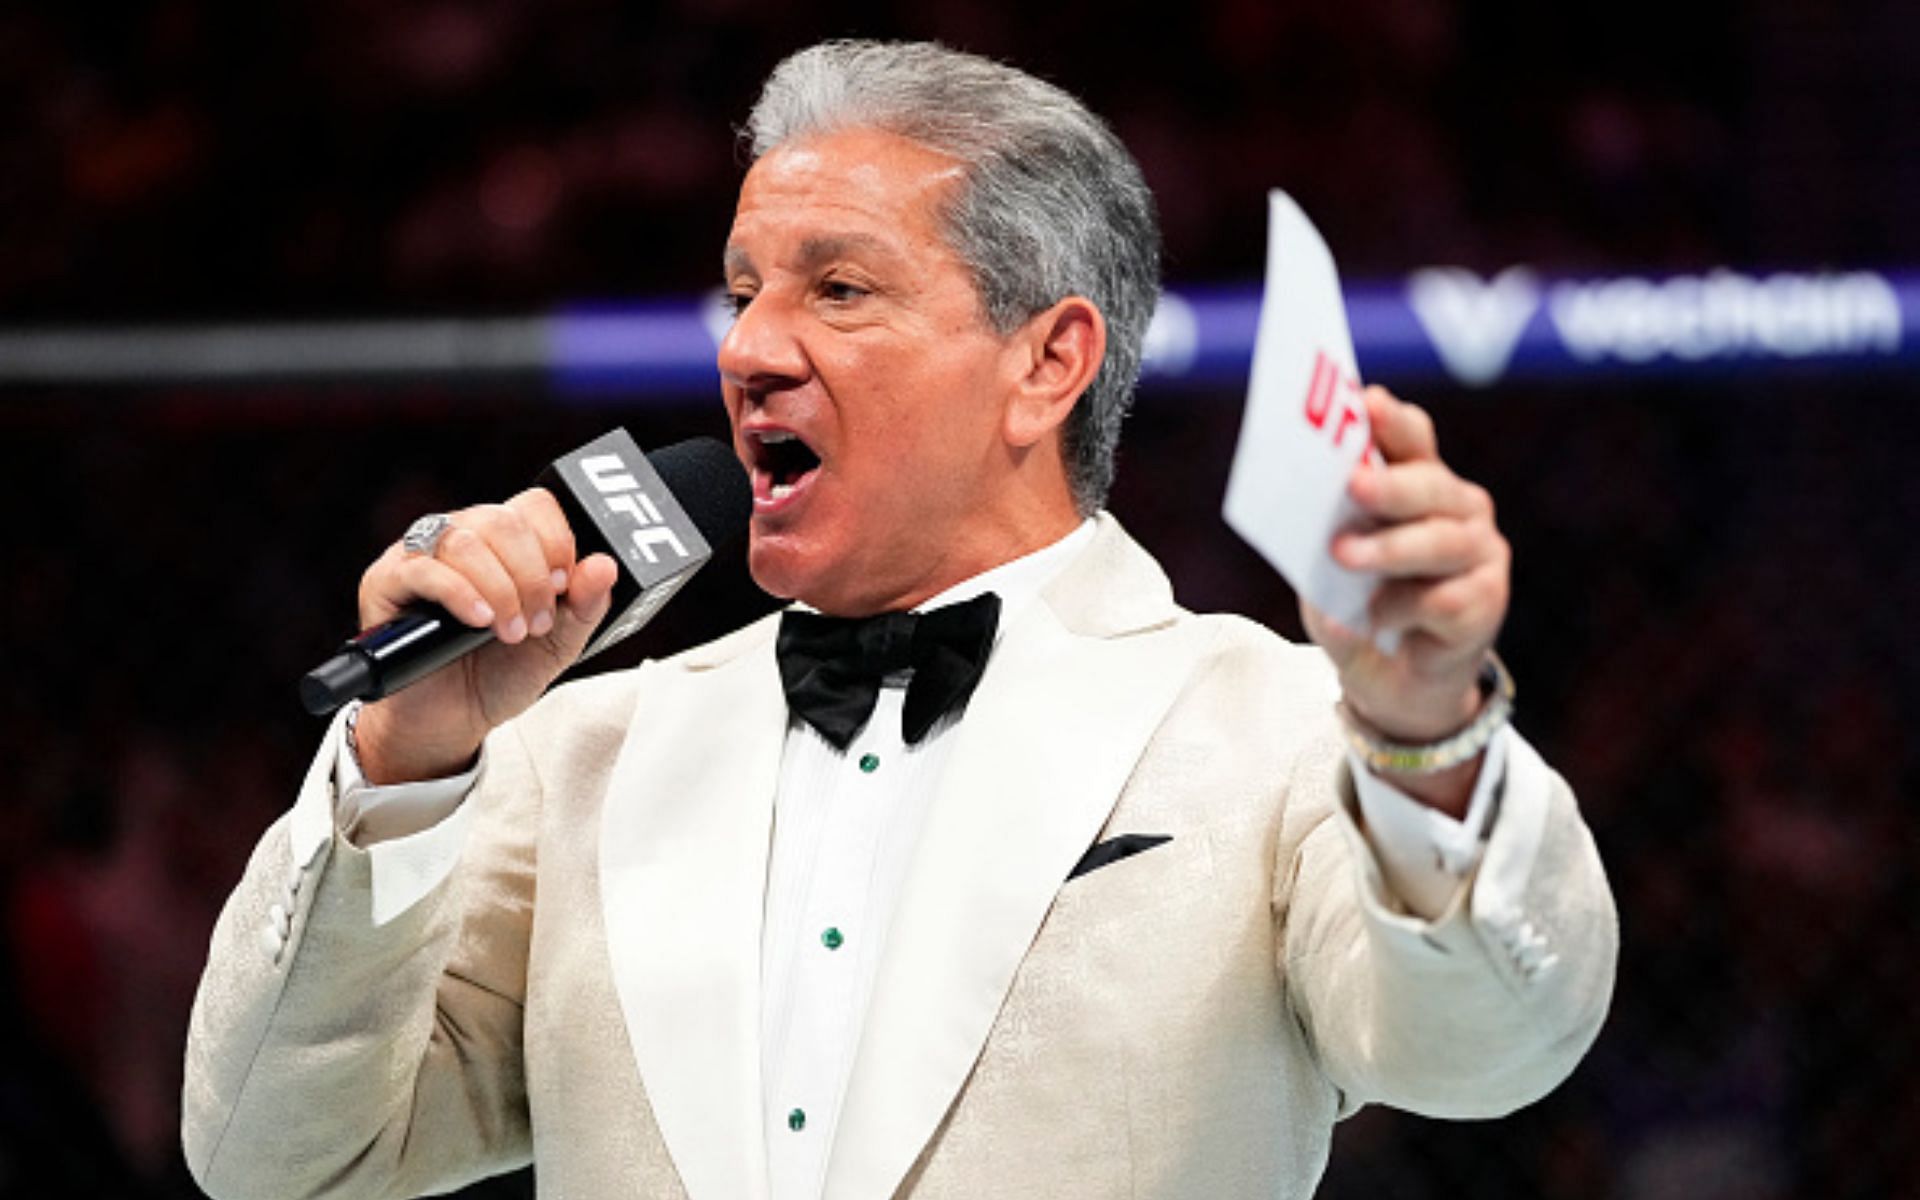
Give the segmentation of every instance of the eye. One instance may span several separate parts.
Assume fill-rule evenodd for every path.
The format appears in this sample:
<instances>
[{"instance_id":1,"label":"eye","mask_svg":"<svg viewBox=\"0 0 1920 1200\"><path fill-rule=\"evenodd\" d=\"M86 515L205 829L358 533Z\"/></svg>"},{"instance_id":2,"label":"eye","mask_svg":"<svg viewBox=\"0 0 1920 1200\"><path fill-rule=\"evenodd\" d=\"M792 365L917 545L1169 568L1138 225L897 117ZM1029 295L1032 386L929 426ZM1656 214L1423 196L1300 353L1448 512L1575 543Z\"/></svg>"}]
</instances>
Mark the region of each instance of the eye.
<instances>
[{"instance_id":1,"label":"eye","mask_svg":"<svg viewBox=\"0 0 1920 1200\"><path fill-rule=\"evenodd\" d=\"M721 302L723 307L730 316L737 319L746 309L754 297L754 293L743 291L729 290L723 296Z\"/></svg>"},{"instance_id":2,"label":"eye","mask_svg":"<svg viewBox=\"0 0 1920 1200\"><path fill-rule=\"evenodd\" d=\"M825 279L819 286L820 295L831 304L849 304L873 294L869 289L844 279Z\"/></svg>"}]
</instances>

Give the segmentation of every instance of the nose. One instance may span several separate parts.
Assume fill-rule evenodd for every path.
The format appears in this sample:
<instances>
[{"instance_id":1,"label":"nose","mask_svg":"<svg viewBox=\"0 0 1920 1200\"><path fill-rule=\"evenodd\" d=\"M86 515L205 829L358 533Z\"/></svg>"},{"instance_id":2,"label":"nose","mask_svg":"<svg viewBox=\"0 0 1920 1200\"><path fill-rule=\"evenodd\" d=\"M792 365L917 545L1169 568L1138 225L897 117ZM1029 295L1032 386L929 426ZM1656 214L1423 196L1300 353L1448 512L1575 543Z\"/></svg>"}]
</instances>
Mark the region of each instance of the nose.
<instances>
[{"instance_id":1,"label":"nose","mask_svg":"<svg viewBox=\"0 0 1920 1200\"><path fill-rule=\"evenodd\" d=\"M725 384L752 394L793 386L806 378L809 371L807 355L799 337L792 309L778 293L766 288L743 306L720 342L717 365Z\"/></svg>"}]
</instances>

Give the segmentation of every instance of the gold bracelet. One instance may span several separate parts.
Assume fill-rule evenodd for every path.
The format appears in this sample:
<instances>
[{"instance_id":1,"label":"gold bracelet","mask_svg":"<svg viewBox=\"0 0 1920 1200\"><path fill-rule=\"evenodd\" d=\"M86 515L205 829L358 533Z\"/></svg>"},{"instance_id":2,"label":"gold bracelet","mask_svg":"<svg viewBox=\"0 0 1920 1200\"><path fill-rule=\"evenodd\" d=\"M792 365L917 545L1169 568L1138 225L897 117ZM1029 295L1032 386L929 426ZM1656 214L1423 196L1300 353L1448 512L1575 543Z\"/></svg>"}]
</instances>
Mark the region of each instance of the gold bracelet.
<instances>
[{"instance_id":1,"label":"gold bracelet","mask_svg":"<svg viewBox=\"0 0 1920 1200\"><path fill-rule=\"evenodd\" d=\"M1477 678L1483 701L1481 709L1465 727L1444 739L1424 744L1397 743L1382 737L1365 724L1343 700L1336 704L1349 746L1375 773L1432 774L1457 766L1479 755L1511 717L1516 689L1513 678L1497 653L1490 650Z\"/></svg>"}]
</instances>

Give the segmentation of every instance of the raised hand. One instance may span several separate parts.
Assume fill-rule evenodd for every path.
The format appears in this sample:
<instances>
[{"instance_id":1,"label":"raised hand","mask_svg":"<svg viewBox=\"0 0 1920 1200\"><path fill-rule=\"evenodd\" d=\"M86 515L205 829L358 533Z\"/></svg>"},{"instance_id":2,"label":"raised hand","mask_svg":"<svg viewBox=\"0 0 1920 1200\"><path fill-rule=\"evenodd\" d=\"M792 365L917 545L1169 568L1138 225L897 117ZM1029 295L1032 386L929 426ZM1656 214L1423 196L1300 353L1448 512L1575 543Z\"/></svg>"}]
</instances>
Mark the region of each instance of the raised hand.
<instances>
[{"instance_id":1,"label":"raised hand","mask_svg":"<svg viewBox=\"0 0 1920 1200\"><path fill-rule=\"evenodd\" d=\"M1510 595L1510 547L1496 526L1492 500L1486 490L1458 476L1440 459L1433 422L1421 408L1399 401L1381 387L1369 387L1365 395L1375 442L1386 464L1358 466L1349 481L1350 496L1379 523L1370 531L1342 533L1331 544L1335 560L1353 569L1379 573L1381 580L1371 603L1372 636L1347 628L1308 605L1301 606L1308 631L1337 664L1348 709L1382 736L1398 742L1423 743L1440 739L1469 724L1482 702L1476 678L1504 619ZM1474 775L1457 770L1449 779L1419 777L1435 786L1408 789L1449 809L1463 804Z\"/></svg>"},{"instance_id":2,"label":"raised hand","mask_svg":"<svg viewBox=\"0 0 1920 1200\"><path fill-rule=\"evenodd\" d=\"M355 739L363 772L372 783L387 784L446 776L469 767L488 731L527 708L580 654L608 606L618 567L608 555L598 553L576 562L574 536L556 499L543 488L532 488L501 504L476 505L450 515L451 524L430 555L409 552L397 541L366 569L359 588L359 615L363 628L384 622L415 601L430 600L473 628L492 627L498 639L400 692L365 706L355 726Z\"/></svg>"}]
</instances>

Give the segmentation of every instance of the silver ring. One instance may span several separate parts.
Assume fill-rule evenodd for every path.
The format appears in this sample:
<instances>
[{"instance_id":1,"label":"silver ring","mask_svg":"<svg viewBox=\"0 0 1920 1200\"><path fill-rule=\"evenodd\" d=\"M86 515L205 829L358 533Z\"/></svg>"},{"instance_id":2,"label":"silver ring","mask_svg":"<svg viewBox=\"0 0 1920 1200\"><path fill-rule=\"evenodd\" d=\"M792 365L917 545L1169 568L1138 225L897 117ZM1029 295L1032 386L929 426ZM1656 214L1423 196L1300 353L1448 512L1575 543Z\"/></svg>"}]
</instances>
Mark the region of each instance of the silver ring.
<instances>
[{"instance_id":1,"label":"silver ring","mask_svg":"<svg viewBox=\"0 0 1920 1200\"><path fill-rule=\"evenodd\" d=\"M450 518L444 513L432 513L420 517L409 526L401 540L403 551L410 555L433 556L440 542L451 528Z\"/></svg>"}]
</instances>

